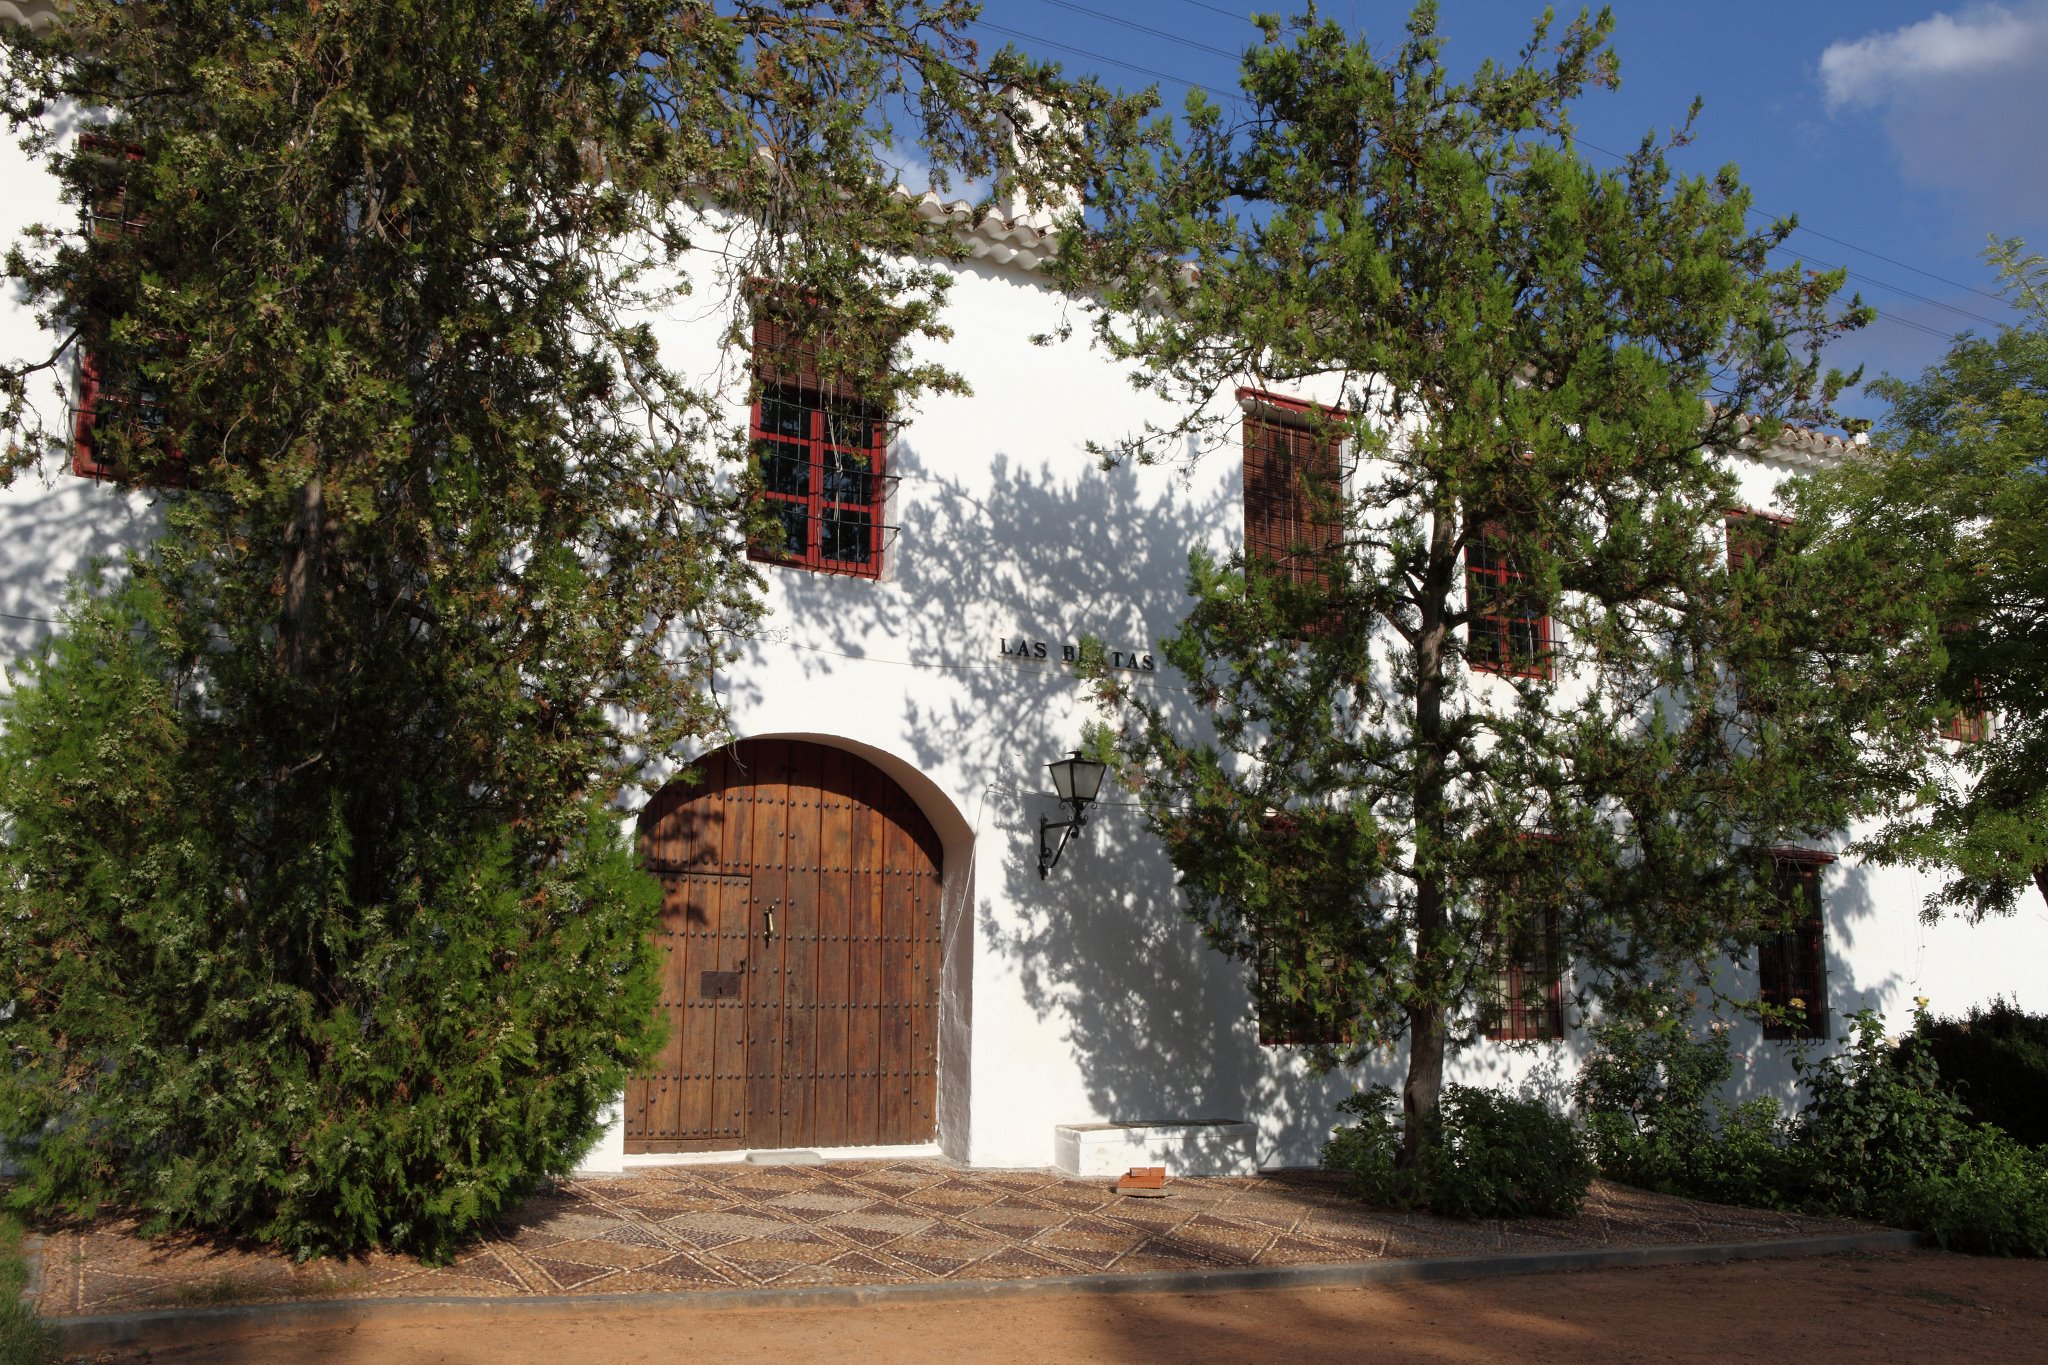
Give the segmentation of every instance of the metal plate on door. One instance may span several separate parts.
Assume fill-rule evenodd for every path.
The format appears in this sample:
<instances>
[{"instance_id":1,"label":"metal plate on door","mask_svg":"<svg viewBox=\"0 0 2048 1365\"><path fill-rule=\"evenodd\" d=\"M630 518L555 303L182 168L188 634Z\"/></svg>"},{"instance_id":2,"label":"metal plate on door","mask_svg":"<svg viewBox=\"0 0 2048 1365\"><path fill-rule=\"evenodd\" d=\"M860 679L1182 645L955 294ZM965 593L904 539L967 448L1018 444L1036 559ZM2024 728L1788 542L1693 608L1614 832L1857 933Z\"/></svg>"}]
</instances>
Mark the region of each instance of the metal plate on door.
<instances>
[{"instance_id":1,"label":"metal plate on door","mask_svg":"<svg viewBox=\"0 0 2048 1365\"><path fill-rule=\"evenodd\" d=\"M743 973L739 971L703 971L700 978L700 998L713 1000L738 999L742 996Z\"/></svg>"}]
</instances>

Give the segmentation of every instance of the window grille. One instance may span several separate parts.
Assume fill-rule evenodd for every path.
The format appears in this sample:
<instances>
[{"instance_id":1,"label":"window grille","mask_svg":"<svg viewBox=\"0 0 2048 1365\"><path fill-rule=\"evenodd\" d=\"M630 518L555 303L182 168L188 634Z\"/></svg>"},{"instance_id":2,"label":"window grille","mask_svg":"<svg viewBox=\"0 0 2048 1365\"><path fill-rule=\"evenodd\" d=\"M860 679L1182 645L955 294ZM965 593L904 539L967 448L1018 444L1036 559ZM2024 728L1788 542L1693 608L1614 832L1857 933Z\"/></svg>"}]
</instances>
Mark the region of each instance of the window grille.
<instances>
[{"instance_id":1,"label":"window grille","mask_svg":"<svg viewBox=\"0 0 2048 1365\"><path fill-rule=\"evenodd\" d=\"M1465 552L1468 601L1468 662L1474 670L1514 677L1547 678L1552 674L1552 629L1549 614L1534 592L1525 565L1515 556L1510 536L1499 525L1482 525L1467 541Z\"/></svg>"},{"instance_id":2,"label":"window grille","mask_svg":"<svg viewBox=\"0 0 2048 1365\"><path fill-rule=\"evenodd\" d=\"M1763 1031L1767 1039L1824 1039L1828 1036L1823 919L1819 877L1831 857L1793 848L1774 852L1774 886L1780 913L1775 929L1758 946L1759 1001L1768 1008Z\"/></svg>"},{"instance_id":3,"label":"window grille","mask_svg":"<svg viewBox=\"0 0 2048 1365\"><path fill-rule=\"evenodd\" d=\"M893 477L886 468L890 423L886 412L843 378L820 372L818 346L806 341L765 307L755 323L754 354L758 396L753 406L750 433L763 500L776 529L749 547L754 559L831 573L878 578L894 531L885 520Z\"/></svg>"},{"instance_id":4,"label":"window grille","mask_svg":"<svg viewBox=\"0 0 2048 1365\"><path fill-rule=\"evenodd\" d=\"M1539 922L1524 921L1507 941L1492 936L1486 948L1491 971L1483 1028L1486 1038L1506 1042L1551 1041L1563 1034L1563 988L1556 914L1548 911Z\"/></svg>"}]
</instances>

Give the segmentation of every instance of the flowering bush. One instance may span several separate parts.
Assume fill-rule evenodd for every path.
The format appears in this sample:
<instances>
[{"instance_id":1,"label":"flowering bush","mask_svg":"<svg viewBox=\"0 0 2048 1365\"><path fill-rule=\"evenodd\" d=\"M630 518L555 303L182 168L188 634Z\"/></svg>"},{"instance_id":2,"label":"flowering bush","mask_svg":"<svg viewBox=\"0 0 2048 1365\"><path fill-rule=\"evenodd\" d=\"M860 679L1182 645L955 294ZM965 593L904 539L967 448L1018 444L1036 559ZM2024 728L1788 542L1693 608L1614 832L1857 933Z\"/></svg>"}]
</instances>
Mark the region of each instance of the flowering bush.
<instances>
[{"instance_id":1,"label":"flowering bush","mask_svg":"<svg viewBox=\"0 0 2048 1365\"><path fill-rule=\"evenodd\" d=\"M1787 1123L1776 1100L1765 1098L1730 1107L1720 1095L1733 1070L1723 1029L1716 1027L1694 1037L1676 1011L1643 1008L1594 1024L1591 1050L1574 1088L1601 1172L1639 1187L1736 1203L1778 1207L1785 1202Z\"/></svg>"}]
</instances>

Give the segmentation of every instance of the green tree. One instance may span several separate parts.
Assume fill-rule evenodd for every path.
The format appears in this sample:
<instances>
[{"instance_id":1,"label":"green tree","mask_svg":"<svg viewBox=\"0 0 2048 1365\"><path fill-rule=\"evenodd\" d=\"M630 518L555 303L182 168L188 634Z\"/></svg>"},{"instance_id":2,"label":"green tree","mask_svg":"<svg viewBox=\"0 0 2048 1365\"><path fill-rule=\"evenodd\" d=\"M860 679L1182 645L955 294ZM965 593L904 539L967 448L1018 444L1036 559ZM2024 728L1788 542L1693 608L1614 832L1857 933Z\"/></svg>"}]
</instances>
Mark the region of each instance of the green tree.
<instances>
[{"instance_id":1,"label":"green tree","mask_svg":"<svg viewBox=\"0 0 2048 1365\"><path fill-rule=\"evenodd\" d=\"M1917 729L1930 760L1918 809L1887 824L1868 846L1882 860L1947 871L1947 879L1926 903L1929 916L1953 909L1971 917L2012 912L2030 883L2048 899L2048 558L2048 267L2018 239L1992 241L1987 253L2020 317L1990 337L1964 335L1915 381L1886 376L1869 387L1890 406L1866 457L1816 480L1803 496L1824 553L1861 556L1924 592L1941 622L1933 671L1872 668L1864 685L1888 696L1900 726ZM1960 743L1935 746L1931 731L1937 722Z\"/></svg>"},{"instance_id":2,"label":"green tree","mask_svg":"<svg viewBox=\"0 0 2048 1365\"><path fill-rule=\"evenodd\" d=\"M651 322L695 285L745 342L748 291L765 279L802 304L783 319L884 403L956 380L891 360L902 337L941 333L942 260L962 247L891 191L899 121L934 165L1010 183L1006 81L1043 84L1044 73L1008 56L980 67L957 0L854 4L368 0L78 2L47 39L12 31L0 105L87 217L88 229L35 230L7 256L10 278L42 311L57 348L8 372L9 476L67 442L37 428L33 385L77 359L98 382L92 455L121 478L165 488L163 538L125 567L127 590L75 603L67 635L8 705L0 793L0 968L9 1000L0 1113L29 1170L15 1197L34 1208L126 1202L164 1223L231 1229L312 1251L381 1242L436 1253L588 1146L600 1108L650 1046L652 885L631 866L606 803L644 764L718 732L710 675L757 617L757 581L743 557L748 478L727 401L662 360ZM1036 166L1061 171L1053 135L1025 130ZM59 137L74 115L94 139Z\"/></svg>"},{"instance_id":3,"label":"green tree","mask_svg":"<svg viewBox=\"0 0 2048 1365\"><path fill-rule=\"evenodd\" d=\"M1817 359L1825 341L1868 316L1859 303L1829 314L1841 278L1767 263L1792 224L1748 229L1749 196L1732 167L1706 179L1675 175L1654 137L1612 170L1579 156L1567 110L1585 89L1619 79L1605 12L1552 32L1544 19L1516 64L1485 64L1464 84L1445 75L1433 5L1421 4L1389 53L1311 13L1287 24L1269 17L1243 64L1240 118L1193 92L1180 122L1129 115L1103 129L1115 149L1093 191L1100 239L1062 255L1072 276L1103 291L1098 336L1185 419L1133 435L1123 448L1149 459L1238 414L1234 386L1315 388L1333 406L1248 424L1247 449L1274 422L1294 422L1293 456L1260 455L1261 478L1292 465L1297 541L1191 560L1192 612L1164 652L1192 682L1192 713L1123 700L1125 755L1197 918L1218 948L1255 962L1261 1016L1362 1052L1407 1039L1405 1159L1416 1160L1431 1124L1448 1049L1470 1035L1509 960L1544 942L1587 989L1620 990L1696 972L1777 927L1784 913L1765 851L1834 831L1897 785L1898 756L1811 718L1865 632L1906 629L1910 601L1843 606L1865 585L1810 580L1762 522L1740 523L1733 566L1724 563L1724 514L1740 500L1722 453L1775 435L1781 417L1822 415L1843 381ZM1340 439L1356 464L1344 478L1326 456Z\"/></svg>"}]
</instances>

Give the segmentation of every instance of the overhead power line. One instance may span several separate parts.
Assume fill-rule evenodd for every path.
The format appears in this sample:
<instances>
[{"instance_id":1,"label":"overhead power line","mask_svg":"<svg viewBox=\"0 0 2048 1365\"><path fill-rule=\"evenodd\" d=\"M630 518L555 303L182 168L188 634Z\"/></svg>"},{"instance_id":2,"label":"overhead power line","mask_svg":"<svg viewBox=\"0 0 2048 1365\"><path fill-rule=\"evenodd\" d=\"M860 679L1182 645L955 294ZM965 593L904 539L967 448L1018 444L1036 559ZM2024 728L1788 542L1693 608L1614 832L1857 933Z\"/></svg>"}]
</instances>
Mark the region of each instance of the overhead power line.
<instances>
[{"instance_id":1,"label":"overhead power line","mask_svg":"<svg viewBox=\"0 0 2048 1365\"><path fill-rule=\"evenodd\" d=\"M1797 230L1850 249L1955 288L1965 290L2002 305L2009 304L2009 300L1998 294L1956 281L1846 241L1801 224Z\"/></svg>"},{"instance_id":2,"label":"overhead power line","mask_svg":"<svg viewBox=\"0 0 2048 1365\"><path fill-rule=\"evenodd\" d=\"M1043 0L1048 4L1077 13L1088 15L1137 31L1236 62L1242 59L1243 53L1215 46L1114 15L1101 10L1067 0Z\"/></svg>"},{"instance_id":3,"label":"overhead power line","mask_svg":"<svg viewBox=\"0 0 2048 1365\"><path fill-rule=\"evenodd\" d=\"M1030 43L1054 48L1094 61L1188 88L1199 89L1223 102L1244 105L1242 96L1190 78L986 20L978 20L981 27ZM1238 60L1242 54L1136 22L1072 0L1044 0L1049 4L1231 60ZM1844 269L1850 278L1994 328L2003 325L1997 320L1840 264L1804 257L1813 264L1831 269ZM1999 296L1909 264L1801 224L1795 229L1961 290L2001 303ZM1945 341L1950 335L1935 327L1880 311L1879 320L1906 327ZM1243 14L1198 0L1182 0L1189 5L1250 23ZM1577 144L1620 162L1627 159L1625 155L1575 136ZM1772 221L1779 217L1753 206L1748 213Z\"/></svg>"},{"instance_id":4,"label":"overhead power line","mask_svg":"<svg viewBox=\"0 0 2048 1365\"><path fill-rule=\"evenodd\" d=\"M1183 0L1184 3L1228 17L1234 18L1249 23L1249 18L1240 12L1208 3L1204 0Z\"/></svg>"},{"instance_id":5,"label":"overhead power line","mask_svg":"<svg viewBox=\"0 0 2048 1365\"><path fill-rule=\"evenodd\" d=\"M1072 53L1076 55L1179 85L1202 89L1225 99L1235 101L1237 97L1169 73L1081 48L1067 43L1022 31L984 19L974 20L976 26L1028 42Z\"/></svg>"}]
</instances>

